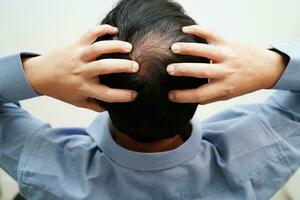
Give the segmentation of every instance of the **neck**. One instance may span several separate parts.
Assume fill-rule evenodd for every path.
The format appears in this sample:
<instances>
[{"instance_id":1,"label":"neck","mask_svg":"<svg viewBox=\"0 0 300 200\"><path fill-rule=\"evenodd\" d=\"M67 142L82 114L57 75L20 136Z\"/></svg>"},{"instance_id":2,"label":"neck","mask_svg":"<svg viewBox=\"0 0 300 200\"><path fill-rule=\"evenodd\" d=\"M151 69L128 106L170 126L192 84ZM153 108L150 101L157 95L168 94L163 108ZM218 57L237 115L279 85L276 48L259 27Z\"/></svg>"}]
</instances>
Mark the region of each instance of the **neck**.
<instances>
[{"instance_id":1,"label":"neck","mask_svg":"<svg viewBox=\"0 0 300 200\"><path fill-rule=\"evenodd\" d=\"M180 135L177 135L172 138L162 140L157 142L151 143L143 143L135 140L124 134L120 133L116 132L118 133L114 133L114 138L117 143L121 146L129 150L133 151L149 153L168 151L169 151L177 148L184 143L184 142Z\"/></svg>"}]
</instances>

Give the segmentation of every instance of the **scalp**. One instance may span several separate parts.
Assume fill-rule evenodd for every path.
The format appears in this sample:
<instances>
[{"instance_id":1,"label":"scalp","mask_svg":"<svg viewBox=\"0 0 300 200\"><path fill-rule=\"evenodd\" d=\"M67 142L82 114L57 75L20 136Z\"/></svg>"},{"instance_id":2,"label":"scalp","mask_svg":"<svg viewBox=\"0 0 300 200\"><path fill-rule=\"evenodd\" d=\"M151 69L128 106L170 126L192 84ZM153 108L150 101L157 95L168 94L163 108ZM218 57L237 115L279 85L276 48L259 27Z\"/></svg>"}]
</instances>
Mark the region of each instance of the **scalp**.
<instances>
[{"instance_id":1,"label":"scalp","mask_svg":"<svg viewBox=\"0 0 300 200\"><path fill-rule=\"evenodd\" d=\"M138 97L134 102L126 103L114 103L112 104L99 101L99 104L107 109L110 115L113 125L121 132L126 134L132 138L142 142L153 142L172 137L176 134L186 132L190 120L193 116L198 104L179 104L171 102L168 98L168 91L175 89L187 89L199 87L201 85L207 83L207 80L187 77L174 77L169 75L166 70L167 66L173 63L196 62L202 62L209 63L208 59L196 57L177 55L171 52L171 45L177 42L190 42L207 43L203 39L182 33L182 27L197 24L194 20L185 14L181 6L169 0L122 0L106 17L102 22L104 24L109 24L118 28L120 33L116 36L107 36L99 38L97 40L119 40L126 41L132 44L133 48L132 52L128 54L111 54L102 56L98 59L107 58L129 59L137 61L140 66L139 72L132 74L113 74L105 75L100 77L101 83L113 88L130 89L138 91Z\"/></svg>"}]
</instances>

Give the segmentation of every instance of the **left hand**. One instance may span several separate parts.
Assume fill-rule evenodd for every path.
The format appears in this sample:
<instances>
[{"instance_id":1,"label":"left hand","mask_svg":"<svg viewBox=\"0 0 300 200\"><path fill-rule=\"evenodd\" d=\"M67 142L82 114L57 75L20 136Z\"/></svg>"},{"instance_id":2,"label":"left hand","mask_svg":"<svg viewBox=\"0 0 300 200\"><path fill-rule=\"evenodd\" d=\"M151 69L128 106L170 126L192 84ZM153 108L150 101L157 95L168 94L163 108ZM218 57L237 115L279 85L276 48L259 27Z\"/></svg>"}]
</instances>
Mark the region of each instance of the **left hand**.
<instances>
[{"instance_id":1,"label":"left hand","mask_svg":"<svg viewBox=\"0 0 300 200\"><path fill-rule=\"evenodd\" d=\"M134 73L138 71L138 64L132 60L112 59L95 60L99 55L110 53L127 53L131 52L132 46L128 42L114 40L110 41L105 41L93 42L99 37L108 34L114 35L118 33L117 28L107 25L102 25L89 31L79 39L80 40L71 45L41 56L31 58L23 61L25 75L33 89L41 95L46 95L76 106L90 109L99 112L104 110L97 103L95 99L111 103L114 102L129 102L134 100L137 95L136 91L109 88L109 87L99 83L99 75L114 73Z\"/></svg>"},{"instance_id":2,"label":"left hand","mask_svg":"<svg viewBox=\"0 0 300 200\"><path fill-rule=\"evenodd\" d=\"M210 83L194 89L171 91L169 96L172 101L180 103L196 103L205 104L221 100L225 100L262 89L270 89L277 83L284 71L287 64L286 57L276 52L250 45L235 43L223 38L214 32L197 25L183 28L183 32L203 38L214 45L199 44L195 43L177 43L172 46L172 51L177 54L204 57L212 60L213 64L201 63L186 63L172 64L166 69L172 76L186 76L200 78L211 78Z\"/></svg>"}]
</instances>

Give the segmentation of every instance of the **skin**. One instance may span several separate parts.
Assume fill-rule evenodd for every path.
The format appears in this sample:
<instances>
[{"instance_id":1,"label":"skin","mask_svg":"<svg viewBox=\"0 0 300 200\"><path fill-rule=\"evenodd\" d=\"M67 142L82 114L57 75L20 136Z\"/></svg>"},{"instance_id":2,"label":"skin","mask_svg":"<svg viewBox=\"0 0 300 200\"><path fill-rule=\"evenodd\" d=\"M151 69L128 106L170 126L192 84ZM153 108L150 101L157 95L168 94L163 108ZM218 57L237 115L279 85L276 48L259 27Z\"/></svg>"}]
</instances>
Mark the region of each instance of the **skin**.
<instances>
[{"instance_id":1,"label":"skin","mask_svg":"<svg viewBox=\"0 0 300 200\"><path fill-rule=\"evenodd\" d=\"M121 146L129 150L138 152L151 153L169 151L177 148L184 143L183 139L178 135L177 135L172 138L161 140L157 142L151 143L143 143L135 140L124 134L120 133L115 133L114 136L114 140Z\"/></svg>"},{"instance_id":2,"label":"skin","mask_svg":"<svg viewBox=\"0 0 300 200\"><path fill-rule=\"evenodd\" d=\"M46 95L77 106L97 111L103 111L95 101L97 99L108 102L129 102L134 100L138 96L135 91L112 89L99 83L98 75L113 73L134 73L138 71L138 64L134 61L115 59L105 59L96 61L97 56L107 53L126 53L130 52L132 48L131 44L120 41L102 41L95 43L96 38L107 34L117 34L118 30L108 25L103 25L89 31L89 32L82 36L80 40L69 46L45 55L25 60L23 60L24 69L27 79L35 91L42 95ZM262 89L272 88L277 82L284 71L287 64L285 57L275 52L248 45L234 43L224 39L211 31L199 26L184 27L182 32L204 38L213 45L185 43L177 43L172 46L172 51L178 54L205 57L212 60L213 64L187 63L171 64L167 69L170 75L177 76L186 76L200 78L210 78L211 82L196 89L177 91L171 91L169 95L170 100L181 103L197 103L204 104L228 99ZM153 143L147 144L136 141L124 134L116 132L113 135L116 142L125 148L134 151L151 153L171 150L177 148L184 142L179 135L172 138L163 140Z\"/></svg>"},{"instance_id":3,"label":"skin","mask_svg":"<svg viewBox=\"0 0 300 200\"><path fill-rule=\"evenodd\" d=\"M138 96L135 91L116 89L112 89L100 83L98 76L111 73L134 73L138 71L139 67L138 63L129 60L113 59L104 59L96 61L97 57L105 53L131 53L132 47L130 43L119 41L102 41L94 43L96 38L108 34L114 35L118 33L117 29L108 25L103 25L92 29L85 34L76 42L69 46L52 52L48 54L23 60L24 71L27 79L34 90L41 95L46 95L76 106L85 108L100 112L104 110L94 101L97 99L108 102L129 102L134 100ZM117 143L130 150L142 152L158 152L171 150L181 145L183 141L179 135L172 138L149 144L140 143L121 133L115 133L114 137Z\"/></svg>"},{"instance_id":4,"label":"skin","mask_svg":"<svg viewBox=\"0 0 300 200\"><path fill-rule=\"evenodd\" d=\"M48 54L23 60L25 74L30 84L35 91L42 95L46 95L76 106L85 108L100 112L104 110L96 103L95 99L101 100L109 103L116 102L128 102L132 101L137 97L137 93L134 91L118 89L112 89L100 83L98 76L111 73L134 73L138 71L139 67L138 63L129 60L113 59L109 59L95 60L99 55L110 53L130 53L133 46L129 43L121 41L102 41L94 43L98 37L108 34L114 35L118 33L117 28L107 25L102 25L92 29L83 35L78 41L71 45L52 52Z\"/></svg>"},{"instance_id":5,"label":"skin","mask_svg":"<svg viewBox=\"0 0 300 200\"><path fill-rule=\"evenodd\" d=\"M194 103L205 104L218 101L225 100L262 89L268 89L273 87L277 83L284 71L287 65L287 59L282 55L275 52L249 45L235 43L224 39L212 31L199 26L183 27L183 32L203 38L213 45L196 44L186 43L177 43L172 46L172 51L177 54L205 57L211 60L213 64L185 63L175 64L168 66L167 70L171 76L184 76L200 78L210 78L210 83L202 86L196 89L188 90L171 91L169 95L170 100L179 103ZM180 146L184 141L178 135L172 138L149 144L144 144L134 140L127 136L121 133L116 133L115 138L116 142L122 146L130 150L144 152L158 152L171 150Z\"/></svg>"},{"instance_id":6,"label":"skin","mask_svg":"<svg viewBox=\"0 0 300 200\"><path fill-rule=\"evenodd\" d=\"M284 56L273 51L244 44L235 43L221 37L213 31L198 25L183 27L183 32L189 34L206 39L211 45L191 43L177 43L172 46L172 51L177 54L184 55L189 55L203 57L210 59L213 64L193 63L187 63L171 64L167 69L170 75L177 76L184 76L200 78L210 78L210 83L202 86L196 89L171 91L169 95L170 100L179 103L194 103L205 104L228 99L263 89L268 89L273 88L280 78L284 71L287 65L288 59Z\"/></svg>"}]
</instances>

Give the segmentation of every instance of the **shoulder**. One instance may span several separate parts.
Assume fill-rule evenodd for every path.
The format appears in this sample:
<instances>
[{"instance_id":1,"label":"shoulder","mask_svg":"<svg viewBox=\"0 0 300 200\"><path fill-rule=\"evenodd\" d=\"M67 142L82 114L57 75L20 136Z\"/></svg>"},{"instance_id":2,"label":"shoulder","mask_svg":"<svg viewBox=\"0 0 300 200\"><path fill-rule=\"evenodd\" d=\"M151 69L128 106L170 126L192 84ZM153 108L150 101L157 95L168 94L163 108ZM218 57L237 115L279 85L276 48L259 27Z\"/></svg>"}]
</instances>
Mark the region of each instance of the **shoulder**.
<instances>
[{"instance_id":1,"label":"shoulder","mask_svg":"<svg viewBox=\"0 0 300 200\"><path fill-rule=\"evenodd\" d=\"M280 159L280 142L273 129L266 121L259 111L260 107L257 103L252 105L242 106L235 106L209 119L203 123L203 140L212 144L216 151L215 155L218 159L221 169L228 179L236 183L243 183L251 179L257 173L270 163L277 159Z\"/></svg>"},{"instance_id":2,"label":"shoulder","mask_svg":"<svg viewBox=\"0 0 300 200\"><path fill-rule=\"evenodd\" d=\"M204 136L213 139L217 139L217 137L232 137L236 138L245 137L251 133L251 135L264 134L268 134L272 132L272 130L265 118L265 114L264 114L260 104L252 104L248 105L244 105L234 106L228 109L213 116L207 120L203 122Z\"/></svg>"}]
</instances>

